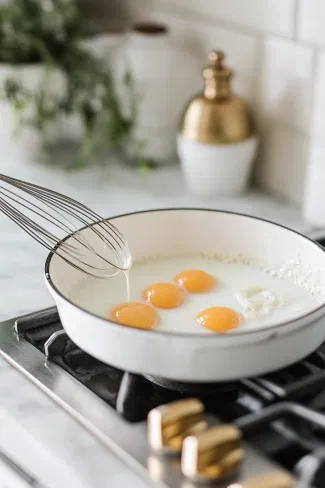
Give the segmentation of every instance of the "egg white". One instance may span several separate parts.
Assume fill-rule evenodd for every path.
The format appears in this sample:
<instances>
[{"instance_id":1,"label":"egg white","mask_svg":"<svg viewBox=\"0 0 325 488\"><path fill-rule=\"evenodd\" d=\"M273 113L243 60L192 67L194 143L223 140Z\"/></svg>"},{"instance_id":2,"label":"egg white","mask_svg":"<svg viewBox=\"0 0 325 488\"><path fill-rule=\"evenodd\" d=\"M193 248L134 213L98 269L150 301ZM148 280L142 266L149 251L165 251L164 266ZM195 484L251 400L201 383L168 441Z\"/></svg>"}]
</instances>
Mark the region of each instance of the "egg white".
<instances>
[{"instance_id":1,"label":"egg white","mask_svg":"<svg viewBox=\"0 0 325 488\"><path fill-rule=\"evenodd\" d=\"M236 310L242 314L242 320L238 329L233 330L228 333L266 326L270 326L300 316L317 307L317 302L306 290L297 286L288 280L281 280L250 266L239 264L231 264L197 256L199 257L178 257L154 260L132 266L129 276L130 280L130 301L142 301L141 294L144 289L151 284L158 282L172 282L173 276L186 269L200 269L213 275L217 281L217 287L209 293L199 294L186 293L186 298L183 304L177 308L169 310L158 309L160 320L156 330L167 331L171 333L202 334L214 334L214 332L206 329L196 321L196 316L204 309L215 306L224 306ZM107 318L111 309L120 303L127 301L127 293L126 278L123 272L105 280L98 280L88 277L71 291L70 298L76 304L93 313ZM265 313L247 314L247 303L241 298L248 295L242 293L252 288L261 288L272 293L276 298L277 307L264 308Z\"/></svg>"}]
</instances>

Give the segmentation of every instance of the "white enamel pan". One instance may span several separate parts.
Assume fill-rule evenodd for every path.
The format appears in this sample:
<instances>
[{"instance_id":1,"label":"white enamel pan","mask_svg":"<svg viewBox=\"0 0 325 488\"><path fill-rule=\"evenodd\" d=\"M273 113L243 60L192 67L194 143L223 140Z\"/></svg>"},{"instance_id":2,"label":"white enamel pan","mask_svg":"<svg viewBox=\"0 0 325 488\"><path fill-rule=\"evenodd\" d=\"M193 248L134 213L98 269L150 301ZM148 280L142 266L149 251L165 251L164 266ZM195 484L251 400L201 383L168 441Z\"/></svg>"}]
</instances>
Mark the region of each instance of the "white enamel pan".
<instances>
[{"instance_id":1,"label":"white enamel pan","mask_svg":"<svg viewBox=\"0 0 325 488\"><path fill-rule=\"evenodd\" d=\"M277 325L227 334L187 334L149 331L122 326L95 315L76 305L69 298L69 290L85 276L67 264L56 255L50 254L45 265L46 283L56 302L63 326L70 337L79 347L103 362L124 370L172 380L195 382L229 381L273 371L291 364L312 353L325 339L325 304L321 303L304 316ZM195 209L165 209L128 214L111 219L124 235L130 247L134 261L140 258L154 254L172 255L184 253L224 253L233 257L241 253L256 263L276 269L295 260L300 262L294 271L317 284L320 290L325 286L325 252L318 244L295 232L279 225L256 218L229 212ZM84 229L90 239L92 233Z\"/></svg>"}]
</instances>

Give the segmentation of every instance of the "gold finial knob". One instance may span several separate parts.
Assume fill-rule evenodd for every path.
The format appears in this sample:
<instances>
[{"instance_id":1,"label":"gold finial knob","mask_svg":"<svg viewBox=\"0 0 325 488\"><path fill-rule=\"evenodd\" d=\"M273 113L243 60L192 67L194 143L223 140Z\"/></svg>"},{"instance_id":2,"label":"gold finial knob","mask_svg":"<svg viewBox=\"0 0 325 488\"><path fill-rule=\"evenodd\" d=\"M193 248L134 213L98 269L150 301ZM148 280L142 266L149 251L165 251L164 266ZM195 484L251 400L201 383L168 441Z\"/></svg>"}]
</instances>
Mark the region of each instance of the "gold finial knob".
<instances>
[{"instance_id":1,"label":"gold finial knob","mask_svg":"<svg viewBox=\"0 0 325 488\"><path fill-rule=\"evenodd\" d=\"M230 94L230 81L233 74L231 70L224 65L224 60L225 56L223 52L218 50L213 50L208 53L208 57L211 63L203 69L203 76L205 80L205 87L204 94L207 99L227 99Z\"/></svg>"},{"instance_id":2,"label":"gold finial knob","mask_svg":"<svg viewBox=\"0 0 325 488\"><path fill-rule=\"evenodd\" d=\"M208 53L208 58L215 66L218 70L223 68L223 63L225 56L223 52L219 50L213 50Z\"/></svg>"},{"instance_id":3,"label":"gold finial knob","mask_svg":"<svg viewBox=\"0 0 325 488\"><path fill-rule=\"evenodd\" d=\"M175 453L180 453L184 438L188 435L201 432L207 428L207 423L203 420L204 406L198 399L186 399L160 406L150 411L148 417L148 441L151 448L157 451Z\"/></svg>"},{"instance_id":4,"label":"gold finial knob","mask_svg":"<svg viewBox=\"0 0 325 488\"><path fill-rule=\"evenodd\" d=\"M241 438L241 433L239 429L232 425L220 425L209 429L199 434L190 436L185 439L183 443L181 463L181 468L183 475L194 481L211 481L221 479L235 474L241 463L245 452L240 448Z\"/></svg>"},{"instance_id":5,"label":"gold finial knob","mask_svg":"<svg viewBox=\"0 0 325 488\"><path fill-rule=\"evenodd\" d=\"M240 485L243 488L294 488L294 480L289 474L284 472L277 471L275 472L268 473L252 480L244 483ZM228 486L230 488L234 488L238 486L237 484Z\"/></svg>"}]
</instances>

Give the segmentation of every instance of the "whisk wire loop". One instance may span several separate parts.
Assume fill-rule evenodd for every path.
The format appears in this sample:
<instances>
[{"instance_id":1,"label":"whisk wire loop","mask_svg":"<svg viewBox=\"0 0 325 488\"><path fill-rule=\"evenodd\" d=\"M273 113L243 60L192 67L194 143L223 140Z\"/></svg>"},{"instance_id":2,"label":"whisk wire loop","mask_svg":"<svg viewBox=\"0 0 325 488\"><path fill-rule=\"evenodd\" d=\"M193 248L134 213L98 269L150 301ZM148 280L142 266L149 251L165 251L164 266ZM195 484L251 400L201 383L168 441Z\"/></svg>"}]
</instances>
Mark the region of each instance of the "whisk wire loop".
<instances>
[{"instance_id":1,"label":"whisk wire loop","mask_svg":"<svg viewBox=\"0 0 325 488\"><path fill-rule=\"evenodd\" d=\"M0 211L10 218L24 231L48 250L58 255L66 262L75 268L97 278L103 278L114 275L121 270L128 270L131 264L131 254L127 244L121 232L110 222L104 219L83 204L67 196L40 186L0 174L0 182L5 183L0 186Z\"/></svg>"}]
</instances>

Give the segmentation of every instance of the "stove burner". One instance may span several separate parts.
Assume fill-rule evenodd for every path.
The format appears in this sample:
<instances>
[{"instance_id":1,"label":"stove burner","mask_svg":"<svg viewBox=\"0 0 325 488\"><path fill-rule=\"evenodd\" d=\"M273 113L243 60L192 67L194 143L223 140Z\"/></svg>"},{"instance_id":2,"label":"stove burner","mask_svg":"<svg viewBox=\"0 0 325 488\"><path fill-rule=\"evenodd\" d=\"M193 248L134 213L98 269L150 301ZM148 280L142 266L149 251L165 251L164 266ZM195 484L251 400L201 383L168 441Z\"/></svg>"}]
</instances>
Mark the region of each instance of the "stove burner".
<instances>
[{"instance_id":1,"label":"stove burner","mask_svg":"<svg viewBox=\"0 0 325 488\"><path fill-rule=\"evenodd\" d=\"M192 394L205 395L203 394L223 393L237 391L239 388L239 383L225 383L211 382L199 383L183 382L175 380L172 380L150 375L145 374L144 377L156 385L164 388L168 390L176 391L181 393Z\"/></svg>"}]
</instances>

